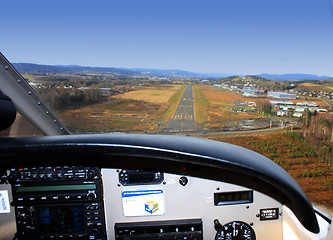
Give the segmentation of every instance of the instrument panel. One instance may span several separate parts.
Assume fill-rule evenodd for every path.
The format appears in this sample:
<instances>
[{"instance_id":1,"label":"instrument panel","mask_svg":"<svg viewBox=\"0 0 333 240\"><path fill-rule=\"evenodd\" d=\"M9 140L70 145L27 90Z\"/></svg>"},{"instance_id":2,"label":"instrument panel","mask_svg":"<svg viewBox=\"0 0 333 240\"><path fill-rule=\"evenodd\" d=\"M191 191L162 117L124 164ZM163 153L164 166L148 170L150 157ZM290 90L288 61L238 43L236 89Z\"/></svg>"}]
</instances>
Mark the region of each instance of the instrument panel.
<instances>
[{"instance_id":1,"label":"instrument panel","mask_svg":"<svg viewBox=\"0 0 333 240\"><path fill-rule=\"evenodd\" d=\"M248 240L259 239L283 239L282 232L282 204L267 195L254 190L234 184L210 180L184 175L163 173L163 179L160 183L129 185L124 185L119 182L119 169L102 169L103 187L105 196L104 200L107 219L107 227L109 236L116 236L115 227L119 224L134 226L139 223L150 227L143 227L141 232L149 232L151 227L156 223L157 229L151 231L155 233L157 232L166 239L184 239L244 239ZM198 235L200 224L191 231L191 221L201 221L202 235ZM170 228L166 223L176 221L181 225L189 225L186 227L181 227L175 224ZM133 234L127 239L150 239L148 235L143 238L141 234L138 238ZM170 232L175 233L170 238ZM223 229L218 227L217 221ZM186 234L180 230L185 229ZM128 232L132 231L129 226Z\"/></svg>"},{"instance_id":2,"label":"instrument panel","mask_svg":"<svg viewBox=\"0 0 333 240\"><path fill-rule=\"evenodd\" d=\"M15 214L16 230L15 239L89 239L93 240L116 239L224 239L242 239L246 240L265 239L282 239L282 207L281 203L262 193L239 185L185 175L167 173L160 171L134 170L107 168L100 168L65 166L50 167L39 168L22 168L12 169L9 178L12 184L13 206Z\"/></svg>"}]
</instances>

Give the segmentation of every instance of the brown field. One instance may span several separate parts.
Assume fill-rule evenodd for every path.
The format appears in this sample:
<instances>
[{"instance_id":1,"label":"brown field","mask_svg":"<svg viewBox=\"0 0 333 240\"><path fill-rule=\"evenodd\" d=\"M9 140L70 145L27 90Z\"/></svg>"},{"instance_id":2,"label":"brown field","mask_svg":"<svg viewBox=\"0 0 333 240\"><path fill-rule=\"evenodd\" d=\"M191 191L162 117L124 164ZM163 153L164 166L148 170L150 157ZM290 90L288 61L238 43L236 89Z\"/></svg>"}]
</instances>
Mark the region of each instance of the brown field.
<instances>
[{"instance_id":1,"label":"brown field","mask_svg":"<svg viewBox=\"0 0 333 240\"><path fill-rule=\"evenodd\" d=\"M23 77L27 79L31 82L34 82L35 80L35 76L27 74L22 74Z\"/></svg>"},{"instance_id":2,"label":"brown field","mask_svg":"<svg viewBox=\"0 0 333 240\"><path fill-rule=\"evenodd\" d=\"M302 83L301 86L305 86L309 87L320 86L319 84L309 83Z\"/></svg>"},{"instance_id":3,"label":"brown field","mask_svg":"<svg viewBox=\"0 0 333 240\"><path fill-rule=\"evenodd\" d=\"M213 128L221 128L225 126L222 121L229 120L233 120L249 118L261 117L263 116L253 112L234 112L226 107L231 107L237 105L232 101L248 102L262 100L257 98L246 98L233 92L228 91L224 91L214 88L208 86L198 85L194 86L195 108L197 122L204 125L204 127Z\"/></svg>"},{"instance_id":4,"label":"brown field","mask_svg":"<svg viewBox=\"0 0 333 240\"><path fill-rule=\"evenodd\" d=\"M201 85L203 86L199 86L200 90L203 92L207 99L208 100L214 102L214 100L221 101L225 102L232 103L232 101L249 102L255 102L259 100L268 101L269 101L269 99L245 97L241 95L234 92L222 90L215 88L214 88L207 86Z\"/></svg>"},{"instance_id":5,"label":"brown field","mask_svg":"<svg viewBox=\"0 0 333 240\"><path fill-rule=\"evenodd\" d=\"M70 131L79 133L84 132L94 132L133 131L152 131L158 129L159 125L152 119L159 111L163 110L160 105L147 104L147 103L140 101L135 101L111 100L107 102L93 105L74 110L62 112L61 117Z\"/></svg>"},{"instance_id":6,"label":"brown field","mask_svg":"<svg viewBox=\"0 0 333 240\"><path fill-rule=\"evenodd\" d=\"M148 87L140 90L134 91L119 95L118 95L113 98L128 99L147 102L157 104L167 104L169 100L181 87L181 85L171 85L169 86Z\"/></svg>"},{"instance_id":7,"label":"brown field","mask_svg":"<svg viewBox=\"0 0 333 240\"><path fill-rule=\"evenodd\" d=\"M316 84L314 84L316 83L303 83L300 85L306 87L319 88L317 89L327 88L329 90L333 90L333 83Z\"/></svg>"},{"instance_id":8,"label":"brown field","mask_svg":"<svg viewBox=\"0 0 333 240\"><path fill-rule=\"evenodd\" d=\"M329 89L332 90L333 90L333 83L326 83L322 85Z\"/></svg>"},{"instance_id":9,"label":"brown field","mask_svg":"<svg viewBox=\"0 0 333 240\"><path fill-rule=\"evenodd\" d=\"M169 105L169 100L174 96L180 92L181 86L177 85L178 86L172 86L150 87L111 97L105 102L88 106L73 110L67 111L63 111L61 114L63 121L67 123L68 128L73 132L105 132L120 131L124 132L133 131L139 131L154 132L162 129L168 120L169 119L164 119L167 112L171 111Z\"/></svg>"},{"instance_id":10,"label":"brown field","mask_svg":"<svg viewBox=\"0 0 333 240\"><path fill-rule=\"evenodd\" d=\"M232 103L232 101L249 102L265 101L269 101L271 99L263 98L257 98L245 97L241 95L234 92L223 90L218 89L207 86L200 86L200 90L204 93L208 101L209 100L212 104L216 101L222 101L226 103ZM324 101L319 100L315 99L301 100L303 99L293 99L291 100L293 103L302 102L314 102L318 104L320 106L328 106L328 104ZM316 84L311 84L314 85Z\"/></svg>"},{"instance_id":11,"label":"brown field","mask_svg":"<svg viewBox=\"0 0 333 240\"><path fill-rule=\"evenodd\" d=\"M306 143L299 142L288 137L280 131L279 133L275 133L256 135L247 135L231 136L215 137L210 139L226 142L244 147L260 153L271 159L278 164L292 176L304 190L311 201L324 206L333 211L333 175L332 166L329 166L318 158L315 153L311 153ZM307 157L305 153L310 154Z\"/></svg>"}]
</instances>

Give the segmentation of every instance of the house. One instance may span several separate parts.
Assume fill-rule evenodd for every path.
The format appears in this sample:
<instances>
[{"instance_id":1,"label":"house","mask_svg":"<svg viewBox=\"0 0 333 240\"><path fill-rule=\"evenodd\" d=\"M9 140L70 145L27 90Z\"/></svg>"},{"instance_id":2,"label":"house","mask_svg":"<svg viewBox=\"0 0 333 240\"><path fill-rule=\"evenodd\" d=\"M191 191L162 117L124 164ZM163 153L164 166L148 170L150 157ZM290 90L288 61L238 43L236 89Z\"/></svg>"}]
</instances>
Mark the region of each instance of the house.
<instances>
[{"instance_id":1,"label":"house","mask_svg":"<svg viewBox=\"0 0 333 240\"><path fill-rule=\"evenodd\" d=\"M288 112L283 110L278 110L276 114L278 115L276 116L287 116L288 114Z\"/></svg>"},{"instance_id":2,"label":"house","mask_svg":"<svg viewBox=\"0 0 333 240\"><path fill-rule=\"evenodd\" d=\"M272 98L287 99L296 99L296 95L295 94L291 94L282 92L275 92L269 91L267 94L267 96Z\"/></svg>"},{"instance_id":3,"label":"house","mask_svg":"<svg viewBox=\"0 0 333 240\"><path fill-rule=\"evenodd\" d=\"M296 117L302 117L304 112L302 112L298 111L294 113L293 116Z\"/></svg>"}]
</instances>

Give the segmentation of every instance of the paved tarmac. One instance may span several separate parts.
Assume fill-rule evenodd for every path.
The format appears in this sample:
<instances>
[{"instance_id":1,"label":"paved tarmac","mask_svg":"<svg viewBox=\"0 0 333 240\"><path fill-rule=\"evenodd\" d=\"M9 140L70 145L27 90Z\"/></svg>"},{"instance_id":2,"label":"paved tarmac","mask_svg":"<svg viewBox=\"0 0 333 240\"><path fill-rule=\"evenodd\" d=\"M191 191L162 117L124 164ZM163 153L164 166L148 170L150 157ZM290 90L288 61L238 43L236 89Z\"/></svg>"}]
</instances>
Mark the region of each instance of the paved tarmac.
<instances>
[{"instance_id":1,"label":"paved tarmac","mask_svg":"<svg viewBox=\"0 0 333 240\"><path fill-rule=\"evenodd\" d=\"M186 88L184 93L174 114L170 120L168 124L166 129L163 130L166 132L191 132L196 130L196 123L194 111L193 94L192 85L188 85Z\"/></svg>"}]
</instances>

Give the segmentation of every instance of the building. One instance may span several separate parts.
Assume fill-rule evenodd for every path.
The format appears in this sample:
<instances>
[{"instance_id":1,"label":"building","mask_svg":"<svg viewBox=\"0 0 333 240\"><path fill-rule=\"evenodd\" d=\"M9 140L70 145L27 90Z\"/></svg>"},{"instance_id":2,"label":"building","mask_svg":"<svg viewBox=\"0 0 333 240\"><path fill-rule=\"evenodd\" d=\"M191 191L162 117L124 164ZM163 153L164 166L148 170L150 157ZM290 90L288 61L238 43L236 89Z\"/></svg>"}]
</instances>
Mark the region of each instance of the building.
<instances>
[{"instance_id":1,"label":"building","mask_svg":"<svg viewBox=\"0 0 333 240\"><path fill-rule=\"evenodd\" d=\"M300 112L298 111L293 114L294 117L298 117L298 118L302 117L304 112Z\"/></svg>"},{"instance_id":2,"label":"building","mask_svg":"<svg viewBox=\"0 0 333 240\"><path fill-rule=\"evenodd\" d=\"M275 92L269 91L267 94L267 96L272 98L287 99L296 99L296 95L295 94L291 94L282 92Z\"/></svg>"},{"instance_id":3,"label":"building","mask_svg":"<svg viewBox=\"0 0 333 240\"><path fill-rule=\"evenodd\" d=\"M278 116L287 116L288 114L288 112L283 110L278 110L276 114Z\"/></svg>"}]
</instances>

